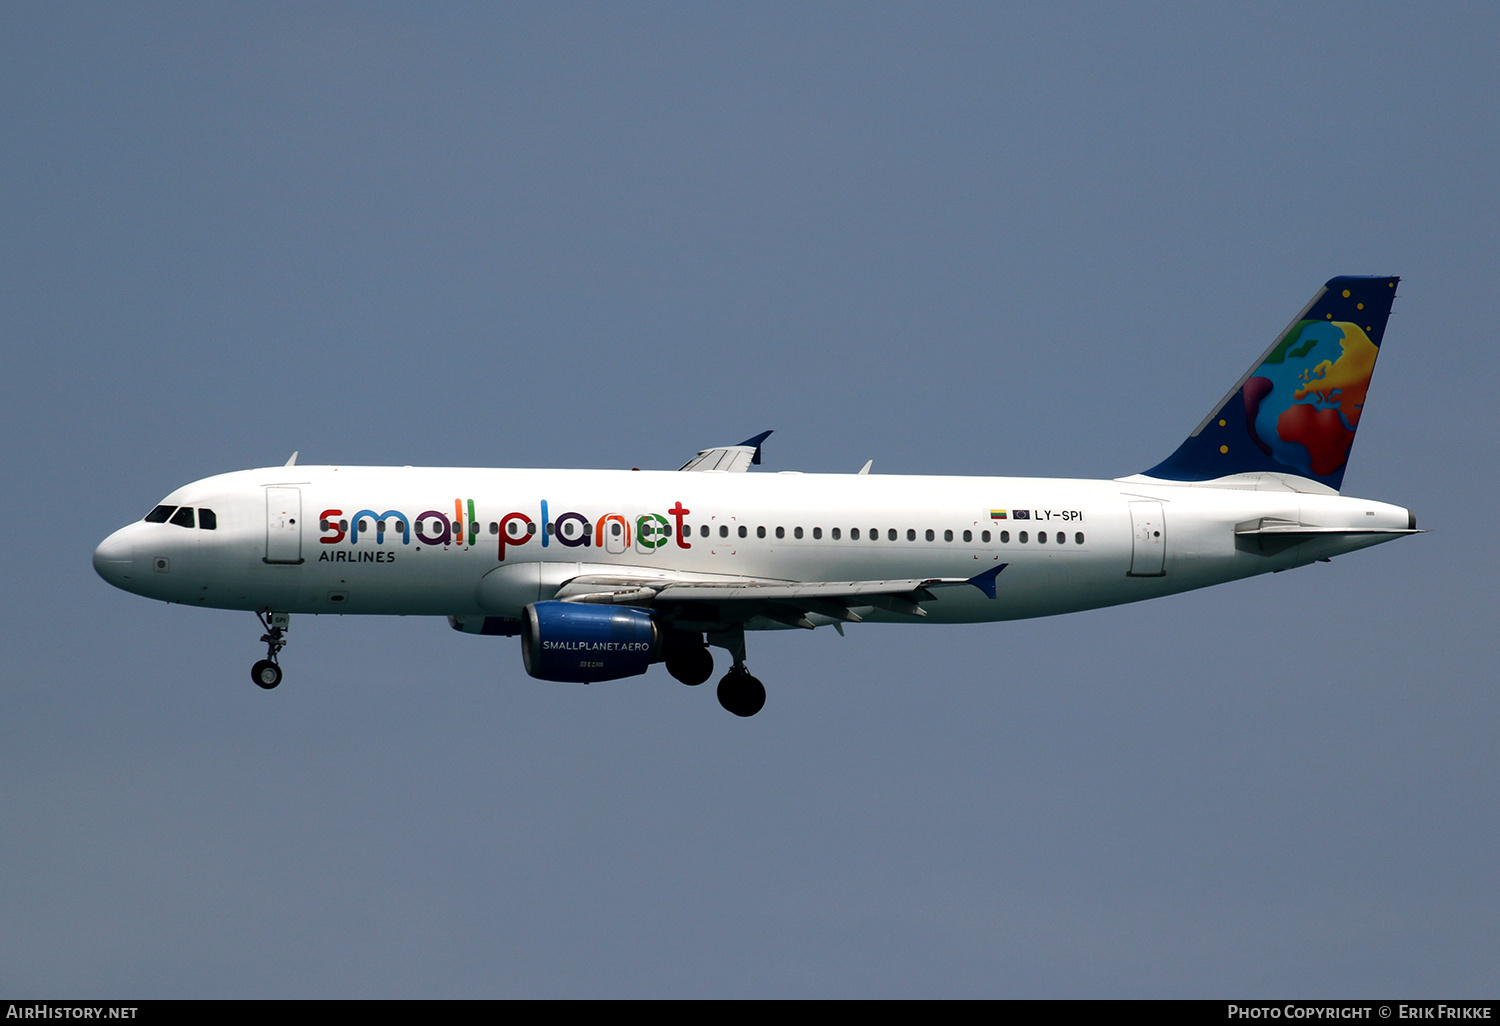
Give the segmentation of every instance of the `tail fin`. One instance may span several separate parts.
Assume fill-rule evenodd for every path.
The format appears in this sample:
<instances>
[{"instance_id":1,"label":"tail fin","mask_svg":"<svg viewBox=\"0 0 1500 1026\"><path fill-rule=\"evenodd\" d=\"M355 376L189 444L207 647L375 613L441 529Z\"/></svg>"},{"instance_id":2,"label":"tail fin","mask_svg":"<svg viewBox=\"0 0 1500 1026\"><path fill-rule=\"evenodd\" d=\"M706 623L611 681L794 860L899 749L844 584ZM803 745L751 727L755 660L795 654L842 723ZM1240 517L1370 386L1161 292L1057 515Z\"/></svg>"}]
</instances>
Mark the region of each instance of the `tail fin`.
<instances>
[{"instance_id":1,"label":"tail fin","mask_svg":"<svg viewBox=\"0 0 1500 1026\"><path fill-rule=\"evenodd\" d=\"M1311 481L1335 492L1339 490L1399 280L1395 277L1342 276L1331 279L1226 396L1170 457L1144 473L1143 477L1184 483L1215 482L1238 475L1276 474Z\"/></svg>"}]
</instances>

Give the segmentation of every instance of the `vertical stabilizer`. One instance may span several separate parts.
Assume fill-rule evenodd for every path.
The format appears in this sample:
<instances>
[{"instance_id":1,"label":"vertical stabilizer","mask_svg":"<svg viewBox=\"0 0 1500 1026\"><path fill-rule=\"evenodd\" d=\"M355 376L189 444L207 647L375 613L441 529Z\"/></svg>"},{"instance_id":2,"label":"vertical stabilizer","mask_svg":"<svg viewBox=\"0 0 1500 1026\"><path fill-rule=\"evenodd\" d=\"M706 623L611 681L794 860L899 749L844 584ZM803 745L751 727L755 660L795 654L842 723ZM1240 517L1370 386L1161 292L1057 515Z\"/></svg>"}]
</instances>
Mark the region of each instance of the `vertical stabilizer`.
<instances>
[{"instance_id":1,"label":"vertical stabilizer","mask_svg":"<svg viewBox=\"0 0 1500 1026\"><path fill-rule=\"evenodd\" d=\"M1188 483L1211 482L1237 475L1270 473L1306 479L1337 492L1340 487L1396 291L1398 277L1343 276L1330 279L1308 305L1171 456L1145 473L1144 477Z\"/></svg>"}]
</instances>

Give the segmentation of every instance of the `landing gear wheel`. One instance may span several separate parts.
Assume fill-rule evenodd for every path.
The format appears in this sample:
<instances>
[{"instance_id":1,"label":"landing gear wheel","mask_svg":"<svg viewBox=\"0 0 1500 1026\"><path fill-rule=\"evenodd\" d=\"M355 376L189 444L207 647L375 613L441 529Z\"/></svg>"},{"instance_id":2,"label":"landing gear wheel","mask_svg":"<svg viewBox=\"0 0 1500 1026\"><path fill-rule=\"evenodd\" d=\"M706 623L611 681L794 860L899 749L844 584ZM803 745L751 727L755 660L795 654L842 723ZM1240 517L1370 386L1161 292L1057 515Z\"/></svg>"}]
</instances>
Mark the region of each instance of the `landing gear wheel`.
<instances>
[{"instance_id":1,"label":"landing gear wheel","mask_svg":"<svg viewBox=\"0 0 1500 1026\"><path fill-rule=\"evenodd\" d=\"M251 675L254 682L260 687L267 690L273 689L278 686L282 679L282 672L278 664L269 660L259 660L252 668Z\"/></svg>"},{"instance_id":2,"label":"landing gear wheel","mask_svg":"<svg viewBox=\"0 0 1500 1026\"><path fill-rule=\"evenodd\" d=\"M760 681L741 668L734 668L720 682L717 689L717 696L720 703L726 710L740 717L754 716L763 708L766 698L765 688Z\"/></svg>"},{"instance_id":3,"label":"landing gear wheel","mask_svg":"<svg viewBox=\"0 0 1500 1026\"><path fill-rule=\"evenodd\" d=\"M687 686L698 686L710 678L713 671L713 658L707 647L682 648L672 653L667 659L666 664L669 674Z\"/></svg>"},{"instance_id":4,"label":"landing gear wheel","mask_svg":"<svg viewBox=\"0 0 1500 1026\"><path fill-rule=\"evenodd\" d=\"M290 619L287 613L277 612L263 613L257 610L256 615L267 632L259 639L267 645L267 657L255 663L251 672L252 680L260 687L267 690L273 689L278 686L282 679L282 672L277 661L277 653L286 646L285 634Z\"/></svg>"}]
</instances>

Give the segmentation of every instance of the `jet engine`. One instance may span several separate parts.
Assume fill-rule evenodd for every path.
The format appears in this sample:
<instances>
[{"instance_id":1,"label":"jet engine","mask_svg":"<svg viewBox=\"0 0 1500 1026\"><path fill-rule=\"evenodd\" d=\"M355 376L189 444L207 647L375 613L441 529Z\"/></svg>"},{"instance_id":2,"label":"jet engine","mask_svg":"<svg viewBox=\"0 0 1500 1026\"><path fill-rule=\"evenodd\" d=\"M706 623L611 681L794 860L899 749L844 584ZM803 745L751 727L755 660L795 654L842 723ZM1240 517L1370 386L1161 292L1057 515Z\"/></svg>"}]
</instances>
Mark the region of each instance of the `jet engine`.
<instances>
[{"instance_id":1,"label":"jet engine","mask_svg":"<svg viewBox=\"0 0 1500 1026\"><path fill-rule=\"evenodd\" d=\"M527 605L522 612L521 629L525 668L530 675L544 680L589 683L645 674L650 664L660 658L661 634L648 612L638 608L557 601L543 601Z\"/></svg>"}]
</instances>

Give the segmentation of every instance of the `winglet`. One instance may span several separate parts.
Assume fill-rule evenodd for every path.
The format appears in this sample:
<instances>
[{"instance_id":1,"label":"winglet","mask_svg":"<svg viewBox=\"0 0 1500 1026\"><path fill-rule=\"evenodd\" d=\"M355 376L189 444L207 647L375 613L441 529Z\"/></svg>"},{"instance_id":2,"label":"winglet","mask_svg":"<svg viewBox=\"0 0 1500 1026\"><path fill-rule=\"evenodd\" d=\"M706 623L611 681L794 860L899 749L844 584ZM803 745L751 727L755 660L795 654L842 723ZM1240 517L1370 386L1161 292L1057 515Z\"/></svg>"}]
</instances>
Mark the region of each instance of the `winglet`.
<instances>
[{"instance_id":1,"label":"winglet","mask_svg":"<svg viewBox=\"0 0 1500 1026\"><path fill-rule=\"evenodd\" d=\"M773 431L767 430L748 439L736 446L717 447L700 451L682 467L678 471L741 473L748 471L749 466L761 464L761 444Z\"/></svg>"},{"instance_id":2,"label":"winglet","mask_svg":"<svg viewBox=\"0 0 1500 1026\"><path fill-rule=\"evenodd\" d=\"M1009 564L1003 563L968 579L967 583L971 584L983 592L988 598L993 599L997 598L996 589L996 578Z\"/></svg>"},{"instance_id":3,"label":"winglet","mask_svg":"<svg viewBox=\"0 0 1500 1026\"><path fill-rule=\"evenodd\" d=\"M299 452L294 451L284 466L290 467L295 465Z\"/></svg>"},{"instance_id":4,"label":"winglet","mask_svg":"<svg viewBox=\"0 0 1500 1026\"><path fill-rule=\"evenodd\" d=\"M761 455L760 446L769 435L773 433L773 430L766 430L740 443L740 447L754 447L755 451L751 461L753 465L761 465Z\"/></svg>"}]
</instances>

